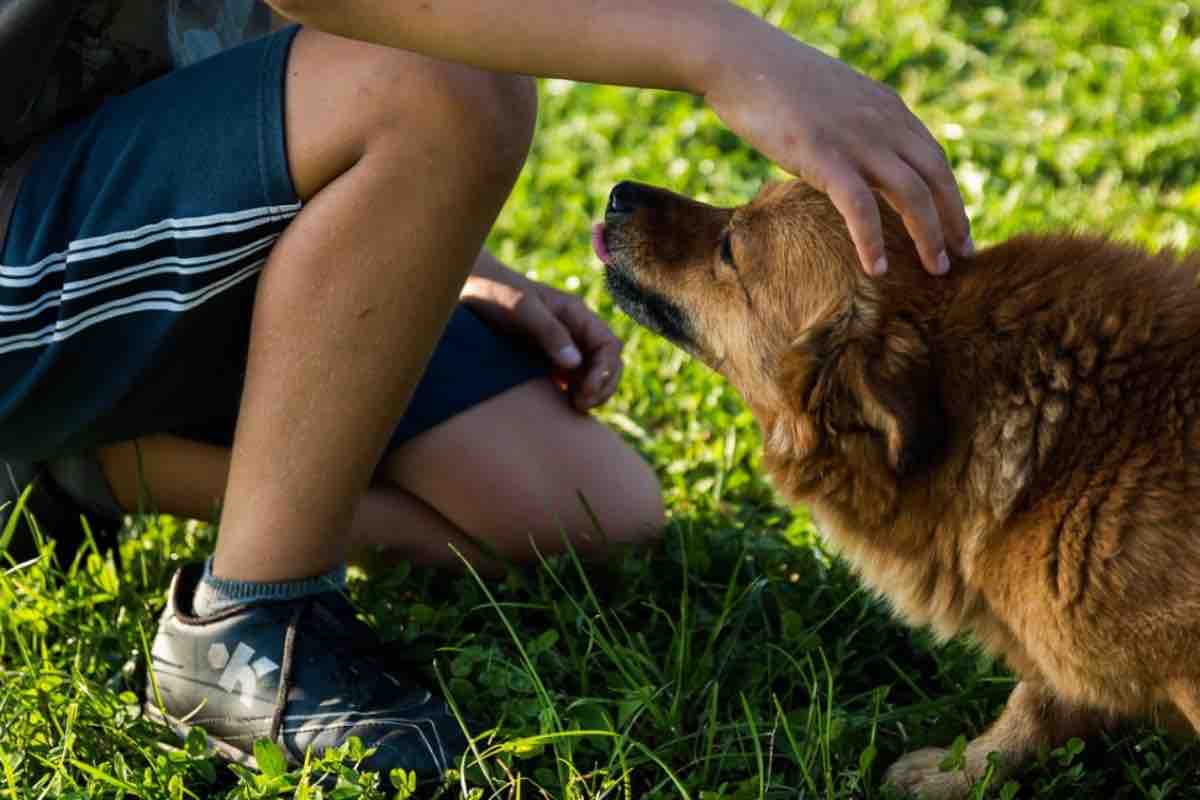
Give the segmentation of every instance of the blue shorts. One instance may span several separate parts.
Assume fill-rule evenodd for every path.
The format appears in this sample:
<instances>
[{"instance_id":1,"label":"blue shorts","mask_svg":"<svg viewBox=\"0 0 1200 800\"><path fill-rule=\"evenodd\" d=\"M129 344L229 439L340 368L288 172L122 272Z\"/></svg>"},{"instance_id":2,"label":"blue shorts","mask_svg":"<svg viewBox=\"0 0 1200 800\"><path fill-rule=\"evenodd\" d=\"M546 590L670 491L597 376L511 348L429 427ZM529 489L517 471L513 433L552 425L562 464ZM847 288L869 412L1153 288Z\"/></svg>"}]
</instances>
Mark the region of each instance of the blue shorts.
<instances>
[{"instance_id":1,"label":"blue shorts","mask_svg":"<svg viewBox=\"0 0 1200 800\"><path fill-rule=\"evenodd\" d=\"M275 241L301 208L290 178L284 135L284 80L294 28L280 31L164 77L105 103L97 112L62 129L42 143L36 161L22 183L0 258L0 458L37 461L153 433L173 433L220 445L230 445L244 376L253 301L259 272ZM459 307L392 439L392 447L513 386L549 373L548 361L523 343L497 335L469 310Z\"/></svg>"}]
</instances>

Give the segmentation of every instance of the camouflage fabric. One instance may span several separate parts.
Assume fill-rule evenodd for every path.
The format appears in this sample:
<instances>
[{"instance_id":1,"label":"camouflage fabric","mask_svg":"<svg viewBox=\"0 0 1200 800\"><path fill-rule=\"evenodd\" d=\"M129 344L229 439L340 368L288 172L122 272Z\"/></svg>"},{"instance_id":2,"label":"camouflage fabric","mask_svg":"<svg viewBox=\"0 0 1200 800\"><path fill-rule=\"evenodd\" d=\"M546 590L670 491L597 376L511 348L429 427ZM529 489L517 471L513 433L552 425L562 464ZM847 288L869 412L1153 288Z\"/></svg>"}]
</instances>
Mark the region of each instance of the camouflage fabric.
<instances>
[{"instance_id":1,"label":"camouflage fabric","mask_svg":"<svg viewBox=\"0 0 1200 800\"><path fill-rule=\"evenodd\" d=\"M186 66L265 34L271 29L272 20L269 8L259 0L169 0L167 18L167 36L173 65L177 67Z\"/></svg>"},{"instance_id":2,"label":"camouflage fabric","mask_svg":"<svg viewBox=\"0 0 1200 800\"><path fill-rule=\"evenodd\" d=\"M3 132L10 146L10 157L28 140L94 108L107 96L124 92L166 71L169 67L165 46L156 51L152 43L161 40L162 13L154 14L154 3L133 2L141 24L130 29L127 3L122 0L88 0L75 16L57 53L30 113L19 130ZM150 18L144 18L140 12L149 12Z\"/></svg>"},{"instance_id":3,"label":"camouflage fabric","mask_svg":"<svg viewBox=\"0 0 1200 800\"><path fill-rule=\"evenodd\" d=\"M0 127L0 171L14 162L32 139L96 108L107 97L124 93L178 66L185 66L268 32L272 24L268 7L256 0L88 0L72 21L30 113L15 126Z\"/></svg>"}]
</instances>

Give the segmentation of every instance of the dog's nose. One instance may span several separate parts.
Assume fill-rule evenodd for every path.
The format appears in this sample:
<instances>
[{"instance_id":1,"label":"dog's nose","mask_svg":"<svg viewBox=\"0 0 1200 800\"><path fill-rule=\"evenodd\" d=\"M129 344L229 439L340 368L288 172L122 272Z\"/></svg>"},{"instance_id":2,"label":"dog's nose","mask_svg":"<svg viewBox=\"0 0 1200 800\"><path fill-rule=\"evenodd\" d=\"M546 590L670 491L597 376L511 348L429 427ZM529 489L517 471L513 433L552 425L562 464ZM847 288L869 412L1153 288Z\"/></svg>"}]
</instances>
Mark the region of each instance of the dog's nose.
<instances>
[{"instance_id":1,"label":"dog's nose","mask_svg":"<svg viewBox=\"0 0 1200 800\"><path fill-rule=\"evenodd\" d=\"M628 181L624 181L616 185L611 191L606 212L610 214L630 214L645 205L645 193L640 185Z\"/></svg>"}]
</instances>

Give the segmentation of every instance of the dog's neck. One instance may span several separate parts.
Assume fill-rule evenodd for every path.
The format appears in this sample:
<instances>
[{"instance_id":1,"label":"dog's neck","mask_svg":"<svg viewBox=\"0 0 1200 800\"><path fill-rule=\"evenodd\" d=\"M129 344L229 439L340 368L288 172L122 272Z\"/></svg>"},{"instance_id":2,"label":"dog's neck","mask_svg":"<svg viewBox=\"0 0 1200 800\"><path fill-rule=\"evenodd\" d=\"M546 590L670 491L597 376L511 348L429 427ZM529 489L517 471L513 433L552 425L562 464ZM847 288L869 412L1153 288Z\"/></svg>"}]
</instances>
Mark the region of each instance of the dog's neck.
<instances>
[{"instance_id":1,"label":"dog's neck","mask_svg":"<svg viewBox=\"0 0 1200 800\"><path fill-rule=\"evenodd\" d=\"M991 617L981 576L1004 530L1013 530L1016 516L1050 498L1074 496L1081 464L1120 463L1136 444L1130 435L1156 423L1130 417L1189 418L1189 399L1172 393L1180 369L1200 369L1200 291L1194 286L1200 258L1178 266L1170 255L1156 256L1096 239L1018 239L984 252L938 284L938 297L902 298L903 307L882 307L879 320L903 319L924 337L914 350L926 353L933 369L926 372L945 426L916 425L915 430L941 431L946 440L912 471L898 469L886 426L872 425L870 414L831 416L791 383L794 405L778 402L754 408L764 433L765 463L781 491L792 501L809 504L820 527L869 585L883 593L909 622L929 625L944 638L972 629L987 639ZM876 358L885 364L888 346L914 353L912 336L886 336ZM828 394L831 403L850 405L853 392ZM848 421L835 431L826 423Z\"/></svg>"},{"instance_id":2,"label":"dog's neck","mask_svg":"<svg viewBox=\"0 0 1200 800\"><path fill-rule=\"evenodd\" d=\"M951 456L960 472L962 494L999 524L1026 507L1063 477L1059 473L1086 447L1101 446L1106 433L1100 420L1111 422L1119 407L1133 408L1132 393L1156 389L1131 385L1133 375L1144 375L1152 381L1170 380L1171 370L1158 362L1175 349L1185 363L1200 344L1195 262L1180 265L1172 253L1155 255L1103 239L1073 236L1018 237L984 252L953 281L941 312L934 349L938 353L940 390L951 425L957 427L960 451Z\"/></svg>"},{"instance_id":3,"label":"dog's neck","mask_svg":"<svg viewBox=\"0 0 1200 800\"><path fill-rule=\"evenodd\" d=\"M895 547L920 549L927 543L932 521L926 516L914 521L905 498L992 526L1002 524L1057 478L1046 471L1050 462L1062 463L1063 452L1095 439L1089 412L1132 366L1152 341L1156 351L1174 342L1190 352L1200 348L1200 299L1193 281L1200 259L1179 265L1172 254L1156 255L1093 237L1019 237L956 264L950 277L924 280L919 293L894 292L878 318L914 320L928 349L937 411L943 415L945 446L930 447L931 459L906 475L888 463L879 432L857 431L833 439L798 423L785 404L754 408L763 430L767 464L786 496L839 517L846 528L889 531L887 538Z\"/></svg>"}]
</instances>

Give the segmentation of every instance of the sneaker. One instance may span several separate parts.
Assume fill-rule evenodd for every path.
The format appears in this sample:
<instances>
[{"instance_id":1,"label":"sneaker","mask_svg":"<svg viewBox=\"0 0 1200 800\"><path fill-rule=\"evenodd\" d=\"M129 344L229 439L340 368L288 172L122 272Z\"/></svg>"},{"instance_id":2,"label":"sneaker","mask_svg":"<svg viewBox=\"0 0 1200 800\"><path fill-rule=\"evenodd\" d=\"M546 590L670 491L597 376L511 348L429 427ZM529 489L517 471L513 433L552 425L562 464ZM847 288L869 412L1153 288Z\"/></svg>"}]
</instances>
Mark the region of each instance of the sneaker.
<instances>
[{"instance_id":1,"label":"sneaker","mask_svg":"<svg viewBox=\"0 0 1200 800\"><path fill-rule=\"evenodd\" d=\"M191 614L192 598L202 574L202 565L191 565L175 573L152 650L153 681L146 681L145 713L185 737L193 725L205 729L211 746L222 756L257 769L252 753L255 741L267 738L280 746L291 765L301 765L310 747L315 756L356 736L376 752L361 765L384 775L397 768L415 772L419 781L437 780L467 748L466 735L445 702L397 665L371 627L358 620L353 606L339 592L331 591L291 601L261 602L230 608L201 619Z\"/></svg>"}]
</instances>

